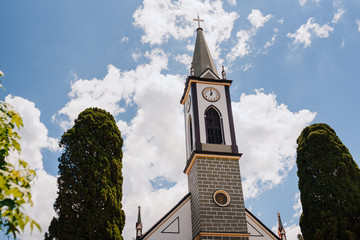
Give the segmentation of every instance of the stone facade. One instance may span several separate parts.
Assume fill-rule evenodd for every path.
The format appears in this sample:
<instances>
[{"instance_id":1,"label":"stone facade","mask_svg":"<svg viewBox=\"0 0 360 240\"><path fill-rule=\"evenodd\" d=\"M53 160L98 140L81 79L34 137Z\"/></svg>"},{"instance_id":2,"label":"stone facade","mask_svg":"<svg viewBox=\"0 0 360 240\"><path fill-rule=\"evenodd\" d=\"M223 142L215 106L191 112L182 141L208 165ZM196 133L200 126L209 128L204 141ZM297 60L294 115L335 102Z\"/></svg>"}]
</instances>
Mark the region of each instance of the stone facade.
<instances>
[{"instance_id":1,"label":"stone facade","mask_svg":"<svg viewBox=\"0 0 360 240\"><path fill-rule=\"evenodd\" d=\"M247 233L247 228L245 211L240 174L239 161L233 159L209 157L198 157L195 161L188 175L188 179L189 189L191 193L192 226L193 238L199 235L200 232L229 233ZM224 190L229 193L231 200L230 204L225 207L220 207L216 205L213 199L213 193L220 189ZM249 239L245 237L214 237L204 236L200 239Z\"/></svg>"}]
</instances>

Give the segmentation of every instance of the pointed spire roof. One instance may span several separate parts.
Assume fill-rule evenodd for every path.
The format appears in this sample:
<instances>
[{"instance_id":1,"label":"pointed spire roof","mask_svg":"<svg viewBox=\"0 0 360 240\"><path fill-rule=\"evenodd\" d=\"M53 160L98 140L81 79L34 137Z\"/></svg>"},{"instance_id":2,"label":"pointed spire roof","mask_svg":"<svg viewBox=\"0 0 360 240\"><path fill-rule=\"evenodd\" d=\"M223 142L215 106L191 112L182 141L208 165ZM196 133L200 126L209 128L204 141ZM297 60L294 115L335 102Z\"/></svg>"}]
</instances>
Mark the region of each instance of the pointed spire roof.
<instances>
[{"instance_id":1,"label":"pointed spire roof","mask_svg":"<svg viewBox=\"0 0 360 240\"><path fill-rule=\"evenodd\" d=\"M279 238L283 240L286 240L286 233L284 227L283 229L283 225L280 217L280 213L278 213L278 230Z\"/></svg>"},{"instance_id":2,"label":"pointed spire roof","mask_svg":"<svg viewBox=\"0 0 360 240\"><path fill-rule=\"evenodd\" d=\"M195 77L199 77L208 69L209 69L218 76L217 70L216 69L212 58L203 34L203 30L202 28L198 28L197 30L197 34L193 58L192 66L194 70L194 75Z\"/></svg>"},{"instance_id":3,"label":"pointed spire roof","mask_svg":"<svg viewBox=\"0 0 360 240\"><path fill-rule=\"evenodd\" d=\"M142 207L138 206L138 216L136 224L137 227L140 223L141 225L141 208Z\"/></svg>"}]
</instances>

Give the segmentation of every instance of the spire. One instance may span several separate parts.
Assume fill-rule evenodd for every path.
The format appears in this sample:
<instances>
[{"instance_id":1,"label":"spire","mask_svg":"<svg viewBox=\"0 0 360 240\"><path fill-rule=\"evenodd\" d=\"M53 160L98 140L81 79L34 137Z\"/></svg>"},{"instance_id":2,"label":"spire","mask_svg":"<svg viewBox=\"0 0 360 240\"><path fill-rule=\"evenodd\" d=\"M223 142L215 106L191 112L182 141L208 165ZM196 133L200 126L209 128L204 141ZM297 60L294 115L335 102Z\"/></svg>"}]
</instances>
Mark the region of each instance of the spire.
<instances>
[{"instance_id":1,"label":"spire","mask_svg":"<svg viewBox=\"0 0 360 240\"><path fill-rule=\"evenodd\" d=\"M140 239L140 238L142 235L142 229L141 214L141 208L142 207L138 206L138 216L136 224L136 240Z\"/></svg>"},{"instance_id":2,"label":"spire","mask_svg":"<svg viewBox=\"0 0 360 240\"><path fill-rule=\"evenodd\" d=\"M137 223L137 226L140 222L141 224L141 206L138 206L138 217L136 225Z\"/></svg>"},{"instance_id":3,"label":"spire","mask_svg":"<svg viewBox=\"0 0 360 240\"><path fill-rule=\"evenodd\" d=\"M280 213L278 213L278 233L279 237L281 240L285 240L287 239L286 237L286 233L284 228L283 227L282 222L280 217Z\"/></svg>"},{"instance_id":4,"label":"spire","mask_svg":"<svg viewBox=\"0 0 360 240\"><path fill-rule=\"evenodd\" d=\"M215 67L214 63L209 50L207 44L203 35L203 29L199 27L198 29L197 27L197 34L194 52L193 56L193 60L194 76L199 77L208 69L210 69L214 74L218 75L217 71Z\"/></svg>"}]
</instances>

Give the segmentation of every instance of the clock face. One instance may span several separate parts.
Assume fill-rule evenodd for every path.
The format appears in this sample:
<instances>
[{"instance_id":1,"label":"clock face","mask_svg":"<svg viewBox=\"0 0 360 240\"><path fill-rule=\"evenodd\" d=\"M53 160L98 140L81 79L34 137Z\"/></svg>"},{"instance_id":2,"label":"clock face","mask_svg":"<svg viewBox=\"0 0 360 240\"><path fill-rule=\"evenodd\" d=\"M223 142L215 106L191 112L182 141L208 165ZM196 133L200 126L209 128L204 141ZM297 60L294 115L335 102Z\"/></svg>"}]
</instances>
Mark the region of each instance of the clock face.
<instances>
[{"instance_id":1,"label":"clock face","mask_svg":"<svg viewBox=\"0 0 360 240\"><path fill-rule=\"evenodd\" d=\"M220 94L218 90L212 87L206 87L208 88L204 88L202 93L204 98L209 101L214 102L218 101L220 98Z\"/></svg>"}]
</instances>

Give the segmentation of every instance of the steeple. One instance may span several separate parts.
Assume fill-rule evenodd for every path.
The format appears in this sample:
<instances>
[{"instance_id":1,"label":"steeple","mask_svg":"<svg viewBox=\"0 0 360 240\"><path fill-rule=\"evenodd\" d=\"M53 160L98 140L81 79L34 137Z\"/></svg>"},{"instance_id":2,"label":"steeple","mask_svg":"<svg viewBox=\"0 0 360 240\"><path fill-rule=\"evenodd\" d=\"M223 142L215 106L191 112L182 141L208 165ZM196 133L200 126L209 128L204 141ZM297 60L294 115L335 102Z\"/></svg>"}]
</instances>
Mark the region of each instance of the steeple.
<instances>
[{"instance_id":1,"label":"steeple","mask_svg":"<svg viewBox=\"0 0 360 240\"><path fill-rule=\"evenodd\" d=\"M224 67L220 77L216 69L208 47L203 34L203 29L198 26L192 65L190 69L190 74L187 78L181 102L184 106L187 159L184 173L188 175L188 183L191 196L192 239L202 240L209 239L219 239L248 240L250 234L247 229L246 216L242 191L239 161L242 154L238 152L236 141L230 94L231 80L226 79L226 73ZM198 17L195 21L201 21Z\"/></svg>"},{"instance_id":2,"label":"steeple","mask_svg":"<svg viewBox=\"0 0 360 240\"><path fill-rule=\"evenodd\" d=\"M141 208L142 207L138 206L138 218L136 224L136 240L139 240L141 238L142 234L142 229L141 214Z\"/></svg>"},{"instance_id":3,"label":"steeple","mask_svg":"<svg viewBox=\"0 0 360 240\"><path fill-rule=\"evenodd\" d=\"M194 70L194 76L196 77L200 77L205 71L209 69L210 70L217 76L215 77L213 76L208 78L210 78L219 79L218 74L216 69L212 58L203 34L203 29L199 27L198 29L197 27L197 34L194 52L193 56L192 67Z\"/></svg>"},{"instance_id":4,"label":"steeple","mask_svg":"<svg viewBox=\"0 0 360 240\"><path fill-rule=\"evenodd\" d=\"M282 222L280 217L280 213L278 213L278 234L280 239L284 240L288 239L286 237L286 233L284 228L283 227Z\"/></svg>"}]
</instances>

